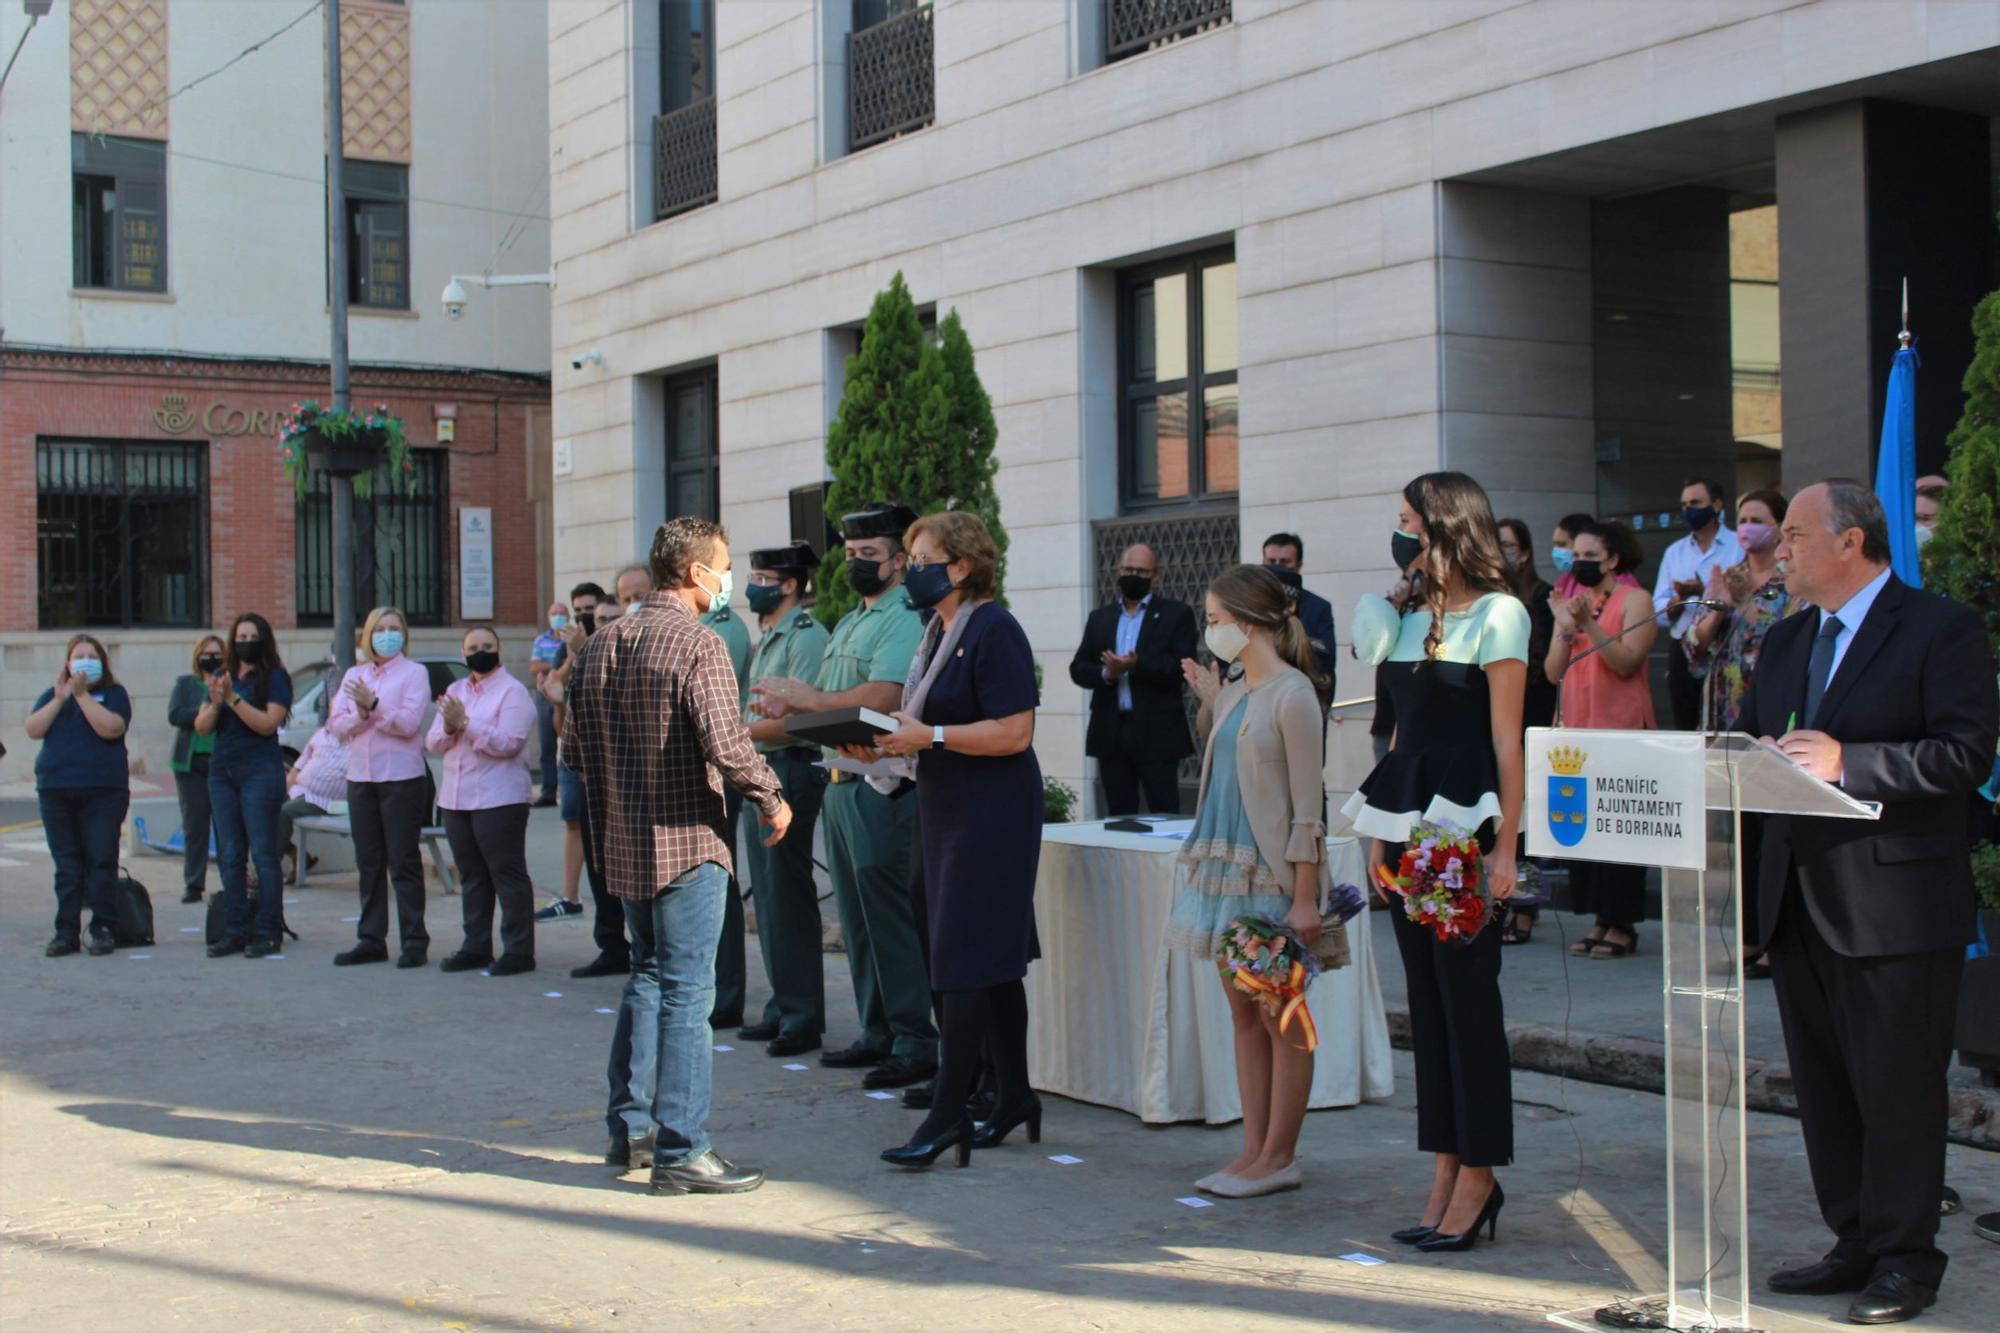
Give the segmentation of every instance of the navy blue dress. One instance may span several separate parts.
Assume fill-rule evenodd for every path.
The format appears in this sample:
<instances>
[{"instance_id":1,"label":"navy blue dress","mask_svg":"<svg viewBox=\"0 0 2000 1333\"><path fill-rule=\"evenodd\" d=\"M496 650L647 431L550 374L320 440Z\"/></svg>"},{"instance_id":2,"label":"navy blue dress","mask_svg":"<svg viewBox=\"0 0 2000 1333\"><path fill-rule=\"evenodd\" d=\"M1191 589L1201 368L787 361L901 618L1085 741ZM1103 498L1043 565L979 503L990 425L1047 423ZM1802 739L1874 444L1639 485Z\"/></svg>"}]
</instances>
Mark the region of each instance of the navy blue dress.
<instances>
[{"instance_id":1,"label":"navy blue dress","mask_svg":"<svg viewBox=\"0 0 2000 1333\"><path fill-rule=\"evenodd\" d=\"M1029 961L1040 956L1033 911L1044 805L1041 771L1032 747L1018 754L994 758L927 749L920 754L917 785L925 890L929 913L931 986L940 991L973 990L1023 979ZM1038 701L1031 647L1017 620L1004 608L990 602L971 609L962 637L926 697L922 718L926 725L961 725L1002 718L1036 708Z\"/></svg>"}]
</instances>

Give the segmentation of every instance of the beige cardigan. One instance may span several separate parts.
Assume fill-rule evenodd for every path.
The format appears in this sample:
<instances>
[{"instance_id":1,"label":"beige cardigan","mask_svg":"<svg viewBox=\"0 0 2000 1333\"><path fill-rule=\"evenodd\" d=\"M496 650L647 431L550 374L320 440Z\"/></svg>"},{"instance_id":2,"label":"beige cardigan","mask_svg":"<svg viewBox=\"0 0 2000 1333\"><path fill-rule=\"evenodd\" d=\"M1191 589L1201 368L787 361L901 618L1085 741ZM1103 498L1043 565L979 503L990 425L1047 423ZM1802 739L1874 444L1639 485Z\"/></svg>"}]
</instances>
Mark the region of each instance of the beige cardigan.
<instances>
[{"instance_id":1,"label":"beige cardigan","mask_svg":"<svg viewBox=\"0 0 2000 1333\"><path fill-rule=\"evenodd\" d=\"M1289 889L1289 866L1298 862L1322 866L1322 887L1327 885L1324 823L1322 819L1324 711L1307 676L1287 665L1253 691L1242 679L1225 684L1199 724L1209 743L1205 744L1200 783L1200 800L1207 800L1213 757L1212 726L1229 715L1246 694L1249 701L1237 734L1236 759L1237 777L1244 808L1263 860Z\"/></svg>"}]
</instances>

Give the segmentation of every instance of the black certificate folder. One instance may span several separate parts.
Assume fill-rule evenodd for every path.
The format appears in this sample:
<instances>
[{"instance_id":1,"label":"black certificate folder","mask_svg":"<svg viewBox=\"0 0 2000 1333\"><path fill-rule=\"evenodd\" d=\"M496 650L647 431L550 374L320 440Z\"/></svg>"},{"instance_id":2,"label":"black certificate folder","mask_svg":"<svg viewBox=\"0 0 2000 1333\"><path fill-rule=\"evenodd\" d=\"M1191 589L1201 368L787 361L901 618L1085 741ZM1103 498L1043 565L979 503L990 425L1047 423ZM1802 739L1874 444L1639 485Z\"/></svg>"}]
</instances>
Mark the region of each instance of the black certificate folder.
<instances>
[{"instance_id":1,"label":"black certificate folder","mask_svg":"<svg viewBox=\"0 0 2000 1333\"><path fill-rule=\"evenodd\" d=\"M893 717L865 707L850 707L787 717L783 723L788 734L813 743L831 747L846 745L873 745L879 736L899 729L900 725Z\"/></svg>"}]
</instances>

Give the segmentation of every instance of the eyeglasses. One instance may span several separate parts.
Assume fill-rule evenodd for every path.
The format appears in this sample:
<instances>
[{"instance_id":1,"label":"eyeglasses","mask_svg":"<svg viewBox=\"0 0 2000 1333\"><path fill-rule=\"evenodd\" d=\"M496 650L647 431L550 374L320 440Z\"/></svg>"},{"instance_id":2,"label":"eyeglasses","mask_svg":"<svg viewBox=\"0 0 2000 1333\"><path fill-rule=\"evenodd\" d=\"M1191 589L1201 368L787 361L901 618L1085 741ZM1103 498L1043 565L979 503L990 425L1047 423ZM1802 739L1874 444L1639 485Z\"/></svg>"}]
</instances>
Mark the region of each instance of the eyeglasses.
<instances>
[{"instance_id":1,"label":"eyeglasses","mask_svg":"<svg viewBox=\"0 0 2000 1333\"><path fill-rule=\"evenodd\" d=\"M1154 569L1127 565L1122 565L1117 568L1116 573L1121 576L1136 576L1148 578L1152 578L1155 573Z\"/></svg>"}]
</instances>

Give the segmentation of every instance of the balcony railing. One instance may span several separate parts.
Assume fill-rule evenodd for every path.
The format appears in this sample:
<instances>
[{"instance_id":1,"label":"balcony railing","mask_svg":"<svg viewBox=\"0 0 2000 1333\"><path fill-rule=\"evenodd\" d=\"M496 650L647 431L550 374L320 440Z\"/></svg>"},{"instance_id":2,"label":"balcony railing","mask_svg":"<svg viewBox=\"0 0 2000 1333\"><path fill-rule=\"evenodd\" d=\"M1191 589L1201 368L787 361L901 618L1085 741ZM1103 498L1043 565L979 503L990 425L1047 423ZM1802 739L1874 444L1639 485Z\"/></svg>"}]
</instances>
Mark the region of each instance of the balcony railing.
<instances>
[{"instance_id":1,"label":"balcony railing","mask_svg":"<svg viewBox=\"0 0 2000 1333\"><path fill-rule=\"evenodd\" d=\"M1105 0L1106 60L1114 61L1217 27L1231 20L1232 0Z\"/></svg>"},{"instance_id":2,"label":"balcony railing","mask_svg":"<svg viewBox=\"0 0 2000 1333\"><path fill-rule=\"evenodd\" d=\"M926 4L848 36L849 115L849 151L857 150L930 124L934 117L934 42L931 5Z\"/></svg>"},{"instance_id":3,"label":"balcony railing","mask_svg":"<svg viewBox=\"0 0 2000 1333\"><path fill-rule=\"evenodd\" d=\"M717 201L718 193L716 99L712 95L654 118L654 195L656 220Z\"/></svg>"}]
</instances>

